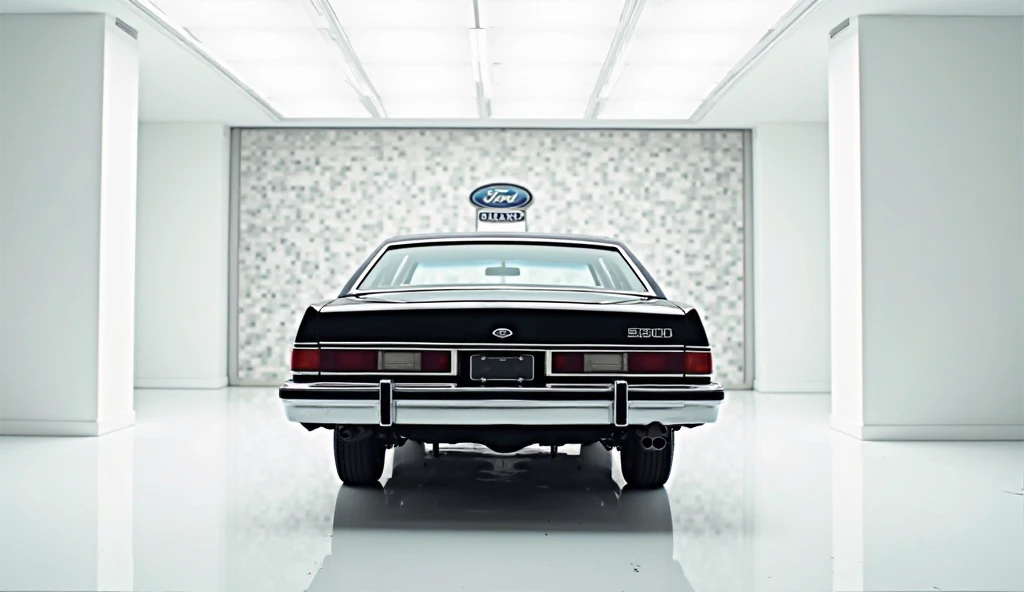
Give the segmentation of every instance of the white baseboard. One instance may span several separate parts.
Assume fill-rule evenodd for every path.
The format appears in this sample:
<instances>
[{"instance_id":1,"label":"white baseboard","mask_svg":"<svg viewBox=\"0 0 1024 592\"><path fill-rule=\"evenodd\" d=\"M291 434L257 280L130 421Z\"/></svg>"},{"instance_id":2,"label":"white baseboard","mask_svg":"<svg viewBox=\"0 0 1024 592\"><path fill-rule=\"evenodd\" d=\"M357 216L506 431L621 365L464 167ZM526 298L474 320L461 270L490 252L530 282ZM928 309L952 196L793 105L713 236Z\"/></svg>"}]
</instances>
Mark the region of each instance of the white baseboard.
<instances>
[{"instance_id":1,"label":"white baseboard","mask_svg":"<svg viewBox=\"0 0 1024 592\"><path fill-rule=\"evenodd\" d=\"M91 437L100 436L135 425L135 413L132 409L118 414L98 420L88 421L53 420L32 420L0 419L0 435L27 436L58 436Z\"/></svg>"},{"instance_id":2,"label":"white baseboard","mask_svg":"<svg viewBox=\"0 0 1024 592\"><path fill-rule=\"evenodd\" d=\"M753 385L755 391L766 393L806 393L829 394L831 390L831 382L783 382L763 381L755 379Z\"/></svg>"},{"instance_id":3,"label":"white baseboard","mask_svg":"<svg viewBox=\"0 0 1024 592\"><path fill-rule=\"evenodd\" d=\"M134 382L135 388L170 389L216 389L228 386L228 380L226 375L222 377L210 378L149 378L136 376Z\"/></svg>"},{"instance_id":4,"label":"white baseboard","mask_svg":"<svg viewBox=\"0 0 1024 592\"><path fill-rule=\"evenodd\" d=\"M865 441L1024 441L1024 425L1017 424L995 425L859 425L832 415L831 427L837 431Z\"/></svg>"}]
</instances>

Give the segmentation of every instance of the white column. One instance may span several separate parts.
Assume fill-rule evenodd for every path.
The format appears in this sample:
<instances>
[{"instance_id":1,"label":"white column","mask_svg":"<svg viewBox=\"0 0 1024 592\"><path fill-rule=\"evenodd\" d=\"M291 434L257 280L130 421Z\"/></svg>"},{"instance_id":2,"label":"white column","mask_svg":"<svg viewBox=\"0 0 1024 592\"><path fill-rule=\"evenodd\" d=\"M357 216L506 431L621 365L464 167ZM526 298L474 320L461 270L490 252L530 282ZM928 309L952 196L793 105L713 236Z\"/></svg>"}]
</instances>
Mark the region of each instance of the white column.
<instances>
[{"instance_id":1,"label":"white column","mask_svg":"<svg viewBox=\"0 0 1024 592\"><path fill-rule=\"evenodd\" d=\"M133 424L132 379L138 59L136 39L105 15L84 14L0 15L0 128L0 336L0 369L4 378L0 390L0 433L47 435L98 435Z\"/></svg>"},{"instance_id":2,"label":"white column","mask_svg":"<svg viewBox=\"0 0 1024 592\"><path fill-rule=\"evenodd\" d=\"M138 205L138 256L136 280L135 385L141 387L219 388L227 385L228 285L229 132L220 124L147 123L140 125Z\"/></svg>"},{"instance_id":3,"label":"white column","mask_svg":"<svg viewBox=\"0 0 1024 592\"><path fill-rule=\"evenodd\" d=\"M823 123L757 125L753 132L754 342L754 389L763 392L830 392L830 364L828 206L828 127Z\"/></svg>"},{"instance_id":4,"label":"white column","mask_svg":"<svg viewBox=\"0 0 1024 592\"><path fill-rule=\"evenodd\" d=\"M1024 349L1024 121L1024 28L1019 18L905 17L860 17L831 41L829 69L832 365L833 427L862 439L1020 439L1024 433L1022 353Z\"/></svg>"}]
</instances>

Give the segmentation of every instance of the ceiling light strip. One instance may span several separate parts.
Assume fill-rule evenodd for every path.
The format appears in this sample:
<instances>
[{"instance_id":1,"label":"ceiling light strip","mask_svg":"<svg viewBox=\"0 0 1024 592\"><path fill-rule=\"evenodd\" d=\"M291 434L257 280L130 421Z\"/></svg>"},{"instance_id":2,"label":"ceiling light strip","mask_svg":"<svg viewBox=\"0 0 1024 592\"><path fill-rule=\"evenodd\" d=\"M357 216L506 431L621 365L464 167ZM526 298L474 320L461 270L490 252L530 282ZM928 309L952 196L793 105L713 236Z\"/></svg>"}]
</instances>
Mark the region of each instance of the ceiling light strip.
<instances>
[{"instance_id":1,"label":"ceiling light strip","mask_svg":"<svg viewBox=\"0 0 1024 592\"><path fill-rule=\"evenodd\" d=\"M487 49L488 49L486 30L481 27L481 16L479 0L472 0L474 15L474 28L470 29L469 33L472 61L472 65L475 81L477 109L479 119L489 119L491 115L491 102L492 92L491 88L490 65Z\"/></svg>"},{"instance_id":2,"label":"ceiling light strip","mask_svg":"<svg viewBox=\"0 0 1024 592\"><path fill-rule=\"evenodd\" d=\"M180 45L194 54L210 66L222 74L237 86L269 116L276 121L281 121L285 118L281 113L265 100L250 86L207 52L190 33L166 20L162 15L163 11L145 0L121 0L127 7L154 26L161 30Z\"/></svg>"},{"instance_id":3,"label":"ceiling light strip","mask_svg":"<svg viewBox=\"0 0 1024 592\"><path fill-rule=\"evenodd\" d=\"M624 56L646 2L646 0L626 0L620 18L618 25L586 109L584 119L595 119L599 114L622 69Z\"/></svg>"},{"instance_id":4,"label":"ceiling light strip","mask_svg":"<svg viewBox=\"0 0 1024 592\"><path fill-rule=\"evenodd\" d=\"M309 0L326 21L330 38L340 51L345 65L345 77L359 95L360 101L371 115L375 118L386 118L387 114L380 96L371 82L342 27L338 18L328 0Z\"/></svg>"},{"instance_id":5,"label":"ceiling light strip","mask_svg":"<svg viewBox=\"0 0 1024 592\"><path fill-rule=\"evenodd\" d=\"M701 121L731 87L750 71L770 50L801 22L824 4L825 0L801 0L785 13L774 28L770 29L766 34L704 99L687 121L695 124Z\"/></svg>"}]
</instances>

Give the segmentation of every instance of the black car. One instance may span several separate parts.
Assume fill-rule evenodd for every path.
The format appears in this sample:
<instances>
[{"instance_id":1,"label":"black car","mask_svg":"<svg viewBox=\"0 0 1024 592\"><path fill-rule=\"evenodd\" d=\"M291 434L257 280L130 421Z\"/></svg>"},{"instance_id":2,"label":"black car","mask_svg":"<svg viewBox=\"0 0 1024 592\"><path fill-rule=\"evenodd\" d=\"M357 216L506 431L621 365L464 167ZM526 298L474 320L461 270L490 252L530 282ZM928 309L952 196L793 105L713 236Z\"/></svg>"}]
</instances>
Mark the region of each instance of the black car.
<instances>
[{"instance_id":1,"label":"black car","mask_svg":"<svg viewBox=\"0 0 1024 592\"><path fill-rule=\"evenodd\" d=\"M661 487L671 471L675 431L716 421L725 392L712 379L712 357L705 329L695 307L670 301L626 245L612 239L561 235L480 232L398 237L383 242L358 269L337 298L307 307L299 327L292 355L292 379L279 388L288 418L311 430L321 427L334 430L335 461L341 481L353 485L377 483L383 472L386 450L407 440L437 444L476 443L499 452L513 452L530 445L601 444L621 450L623 477L633 487Z\"/></svg>"}]
</instances>

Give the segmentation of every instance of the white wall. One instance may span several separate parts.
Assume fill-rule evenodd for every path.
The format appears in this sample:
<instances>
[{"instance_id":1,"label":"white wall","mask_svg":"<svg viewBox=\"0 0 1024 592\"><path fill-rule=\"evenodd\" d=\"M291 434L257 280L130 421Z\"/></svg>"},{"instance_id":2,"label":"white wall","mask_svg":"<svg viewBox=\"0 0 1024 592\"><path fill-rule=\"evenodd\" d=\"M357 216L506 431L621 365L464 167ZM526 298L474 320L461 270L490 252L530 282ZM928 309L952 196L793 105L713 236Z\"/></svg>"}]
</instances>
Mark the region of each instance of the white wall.
<instances>
[{"instance_id":1,"label":"white wall","mask_svg":"<svg viewBox=\"0 0 1024 592\"><path fill-rule=\"evenodd\" d=\"M760 124L753 132L754 338L754 389L764 392L811 392L828 393L830 389L829 225L828 127L824 123Z\"/></svg>"},{"instance_id":2,"label":"white wall","mask_svg":"<svg viewBox=\"0 0 1024 592\"><path fill-rule=\"evenodd\" d=\"M4 81L0 97L0 258L0 371L4 378L0 388L0 433L43 435L97 435L132 424L132 324L135 186L138 60L137 43L104 15L6 15L1 16L0 78Z\"/></svg>"},{"instance_id":3,"label":"white wall","mask_svg":"<svg viewBox=\"0 0 1024 592\"><path fill-rule=\"evenodd\" d=\"M147 123L140 124L138 196L138 253L136 281L135 384L139 387L171 387L216 388L227 384L228 281L229 131L219 124Z\"/></svg>"},{"instance_id":4,"label":"white wall","mask_svg":"<svg viewBox=\"0 0 1024 592\"><path fill-rule=\"evenodd\" d=\"M859 323L863 363L850 374L834 373L834 390L848 392L862 414L862 426L852 417L838 417L837 427L869 439L909 438L966 439L1022 438L1021 396L1024 391L1021 357L1024 346L1024 184L1023 104L1024 100L1024 35L1019 18L863 17L848 30L846 43L855 42L859 62L844 72L834 71L835 79L848 82L847 94L859 97L859 108L833 115L848 122L859 112L859 135L833 125L833 145L848 145L851 152L833 159L833 202L860 211L860 217L833 211L833 228L842 227L850 241L833 240L833 248L860 254L860 266L833 267L833 277L853 284L860 274L862 315L833 306L834 323ZM859 345L838 330L833 337L834 364L851 366L842 349ZM859 192L843 183L839 170L859 178ZM835 94L830 99L836 106L851 99ZM862 387L841 382L861 376Z\"/></svg>"}]
</instances>

